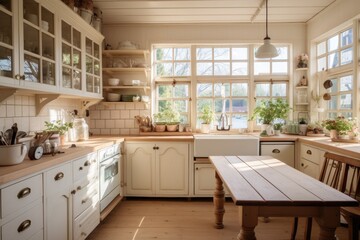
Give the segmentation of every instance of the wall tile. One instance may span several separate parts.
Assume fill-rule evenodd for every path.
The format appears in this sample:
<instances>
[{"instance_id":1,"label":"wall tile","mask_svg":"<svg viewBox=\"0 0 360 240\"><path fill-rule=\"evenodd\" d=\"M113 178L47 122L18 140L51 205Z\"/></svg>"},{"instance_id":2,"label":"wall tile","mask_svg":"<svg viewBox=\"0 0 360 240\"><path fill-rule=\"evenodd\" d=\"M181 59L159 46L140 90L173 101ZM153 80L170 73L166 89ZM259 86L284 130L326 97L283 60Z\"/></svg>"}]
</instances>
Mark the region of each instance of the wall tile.
<instances>
[{"instance_id":1,"label":"wall tile","mask_svg":"<svg viewBox=\"0 0 360 240\"><path fill-rule=\"evenodd\" d=\"M13 105L7 105L6 110L6 116L9 117L14 117L15 115L15 106Z\"/></svg>"},{"instance_id":2,"label":"wall tile","mask_svg":"<svg viewBox=\"0 0 360 240\"><path fill-rule=\"evenodd\" d=\"M130 118L134 118L135 116L140 115L140 111L138 110L130 110L129 118L130 116Z\"/></svg>"},{"instance_id":3,"label":"wall tile","mask_svg":"<svg viewBox=\"0 0 360 240\"><path fill-rule=\"evenodd\" d=\"M6 105L1 104L0 107L0 118L5 118L6 116Z\"/></svg>"},{"instance_id":4,"label":"wall tile","mask_svg":"<svg viewBox=\"0 0 360 240\"><path fill-rule=\"evenodd\" d=\"M115 120L105 120L105 128L110 129L111 129L115 128Z\"/></svg>"},{"instance_id":5,"label":"wall tile","mask_svg":"<svg viewBox=\"0 0 360 240\"><path fill-rule=\"evenodd\" d=\"M23 107L24 105L27 106L29 105L29 96L22 96L21 99L21 103Z\"/></svg>"},{"instance_id":6,"label":"wall tile","mask_svg":"<svg viewBox=\"0 0 360 240\"><path fill-rule=\"evenodd\" d=\"M120 129L125 127L125 120L115 120L115 128L119 128Z\"/></svg>"},{"instance_id":7,"label":"wall tile","mask_svg":"<svg viewBox=\"0 0 360 240\"><path fill-rule=\"evenodd\" d=\"M101 110L100 115L101 115L100 118L103 119L110 119L110 110Z\"/></svg>"},{"instance_id":8,"label":"wall tile","mask_svg":"<svg viewBox=\"0 0 360 240\"><path fill-rule=\"evenodd\" d=\"M120 113L120 118L123 119L129 119L130 117L129 113L130 115L130 110L121 110Z\"/></svg>"},{"instance_id":9,"label":"wall tile","mask_svg":"<svg viewBox=\"0 0 360 240\"><path fill-rule=\"evenodd\" d=\"M22 103L22 96L14 96L15 101L14 104L17 105L21 105Z\"/></svg>"},{"instance_id":10,"label":"wall tile","mask_svg":"<svg viewBox=\"0 0 360 240\"><path fill-rule=\"evenodd\" d=\"M130 135L130 130L128 129L120 129L120 135Z\"/></svg>"},{"instance_id":11,"label":"wall tile","mask_svg":"<svg viewBox=\"0 0 360 240\"><path fill-rule=\"evenodd\" d=\"M120 135L120 129L111 129L110 132L111 135Z\"/></svg>"},{"instance_id":12,"label":"wall tile","mask_svg":"<svg viewBox=\"0 0 360 240\"><path fill-rule=\"evenodd\" d=\"M20 117L18 116L22 116L23 112L22 111L22 106L20 105L15 105L15 116ZM24 116L26 116L25 114Z\"/></svg>"},{"instance_id":13,"label":"wall tile","mask_svg":"<svg viewBox=\"0 0 360 240\"><path fill-rule=\"evenodd\" d=\"M133 102L127 102L125 108L125 109L132 110L130 109L135 109L135 103Z\"/></svg>"},{"instance_id":14,"label":"wall tile","mask_svg":"<svg viewBox=\"0 0 360 240\"><path fill-rule=\"evenodd\" d=\"M110 129L101 129L101 135L110 135Z\"/></svg>"},{"instance_id":15,"label":"wall tile","mask_svg":"<svg viewBox=\"0 0 360 240\"><path fill-rule=\"evenodd\" d=\"M134 128L135 127L134 120L125 120L125 128Z\"/></svg>"},{"instance_id":16,"label":"wall tile","mask_svg":"<svg viewBox=\"0 0 360 240\"><path fill-rule=\"evenodd\" d=\"M135 129L130 129L130 135L139 135L139 129L137 128Z\"/></svg>"},{"instance_id":17,"label":"wall tile","mask_svg":"<svg viewBox=\"0 0 360 240\"><path fill-rule=\"evenodd\" d=\"M110 113L111 119L120 119L120 110L112 110Z\"/></svg>"},{"instance_id":18,"label":"wall tile","mask_svg":"<svg viewBox=\"0 0 360 240\"><path fill-rule=\"evenodd\" d=\"M105 120L95 120L96 128L104 129L105 127Z\"/></svg>"}]
</instances>

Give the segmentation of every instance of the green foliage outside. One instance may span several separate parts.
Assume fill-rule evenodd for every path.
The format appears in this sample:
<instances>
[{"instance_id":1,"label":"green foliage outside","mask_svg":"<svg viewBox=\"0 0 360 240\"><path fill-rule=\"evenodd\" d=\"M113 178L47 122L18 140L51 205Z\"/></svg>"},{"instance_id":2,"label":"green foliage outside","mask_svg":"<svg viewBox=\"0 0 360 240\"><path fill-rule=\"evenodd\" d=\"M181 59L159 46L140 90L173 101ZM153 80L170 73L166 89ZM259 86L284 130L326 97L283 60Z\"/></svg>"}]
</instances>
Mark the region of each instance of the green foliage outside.
<instances>
[{"instance_id":1,"label":"green foliage outside","mask_svg":"<svg viewBox=\"0 0 360 240\"><path fill-rule=\"evenodd\" d=\"M281 119L285 120L288 116L290 109L291 109L289 105L286 100L284 100L281 98L277 98L274 100L262 100L259 105L255 107L253 114L250 119L251 120L258 118L261 123L264 124L270 124L274 123L274 120Z\"/></svg>"}]
</instances>

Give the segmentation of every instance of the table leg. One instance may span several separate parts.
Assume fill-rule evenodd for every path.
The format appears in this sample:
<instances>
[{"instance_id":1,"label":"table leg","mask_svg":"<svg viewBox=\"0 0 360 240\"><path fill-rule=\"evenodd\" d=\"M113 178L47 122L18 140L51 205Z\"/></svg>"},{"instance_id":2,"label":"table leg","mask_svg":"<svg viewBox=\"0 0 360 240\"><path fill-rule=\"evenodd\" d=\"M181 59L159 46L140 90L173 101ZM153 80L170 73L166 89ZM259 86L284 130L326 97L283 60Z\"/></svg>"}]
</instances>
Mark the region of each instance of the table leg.
<instances>
[{"instance_id":1,"label":"table leg","mask_svg":"<svg viewBox=\"0 0 360 240\"><path fill-rule=\"evenodd\" d=\"M335 232L336 228L340 225L340 208L338 207L323 207L321 210L320 216L314 219L318 222L318 223L320 227L319 240L336 240Z\"/></svg>"},{"instance_id":2,"label":"table leg","mask_svg":"<svg viewBox=\"0 0 360 240\"><path fill-rule=\"evenodd\" d=\"M216 184L216 190L215 190L213 199L215 211L215 228L220 229L224 228L223 221L223 216L225 212L224 206L225 198L225 194L223 186L223 183L217 172L215 172Z\"/></svg>"},{"instance_id":3,"label":"table leg","mask_svg":"<svg viewBox=\"0 0 360 240\"><path fill-rule=\"evenodd\" d=\"M237 237L238 240L256 240L255 232L254 230L258 223L258 207L254 206L240 206L239 209L239 216L241 224L241 230Z\"/></svg>"}]
</instances>

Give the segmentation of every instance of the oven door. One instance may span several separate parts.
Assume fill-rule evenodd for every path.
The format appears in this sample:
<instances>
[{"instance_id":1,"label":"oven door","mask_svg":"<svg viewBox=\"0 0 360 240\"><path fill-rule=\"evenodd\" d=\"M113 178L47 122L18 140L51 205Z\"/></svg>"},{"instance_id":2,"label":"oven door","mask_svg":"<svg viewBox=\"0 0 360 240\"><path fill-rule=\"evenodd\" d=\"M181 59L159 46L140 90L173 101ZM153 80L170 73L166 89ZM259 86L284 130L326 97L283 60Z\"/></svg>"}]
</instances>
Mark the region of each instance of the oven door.
<instances>
[{"instance_id":1,"label":"oven door","mask_svg":"<svg viewBox=\"0 0 360 240\"><path fill-rule=\"evenodd\" d=\"M104 161L100 163L100 199L102 199L118 186L120 185L120 174L119 170L120 170L119 166L120 160L120 155L117 155Z\"/></svg>"}]
</instances>

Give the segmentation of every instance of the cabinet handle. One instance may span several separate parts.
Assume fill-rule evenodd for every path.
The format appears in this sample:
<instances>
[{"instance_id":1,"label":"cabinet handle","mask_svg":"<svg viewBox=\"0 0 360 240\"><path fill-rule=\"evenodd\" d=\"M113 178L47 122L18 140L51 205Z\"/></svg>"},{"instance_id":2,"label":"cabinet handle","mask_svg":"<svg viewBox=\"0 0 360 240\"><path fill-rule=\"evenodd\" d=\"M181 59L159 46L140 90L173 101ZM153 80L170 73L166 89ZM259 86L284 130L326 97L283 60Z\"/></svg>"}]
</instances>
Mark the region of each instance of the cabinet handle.
<instances>
[{"instance_id":1,"label":"cabinet handle","mask_svg":"<svg viewBox=\"0 0 360 240\"><path fill-rule=\"evenodd\" d=\"M22 222L19 226L17 230L19 233L24 231L31 226L31 220L26 220Z\"/></svg>"},{"instance_id":2,"label":"cabinet handle","mask_svg":"<svg viewBox=\"0 0 360 240\"><path fill-rule=\"evenodd\" d=\"M308 167L308 165L306 165L303 163L301 163L301 167L305 168L304 169Z\"/></svg>"},{"instance_id":3,"label":"cabinet handle","mask_svg":"<svg viewBox=\"0 0 360 240\"><path fill-rule=\"evenodd\" d=\"M27 196L31 193L31 189L27 187L23 189L17 194L18 199L19 199L23 198Z\"/></svg>"},{"instance_id":4,"label":"cabinet handle","mask_svg":"<svg viewBox=\"0 0 360 240\"><path fill-rule=\"evenodd\" d=\"M159 147L157 145L156 150L159 150Z\"/></svg>"},{"instance_id":5,"label":"cabinet handle","mask_svg":"<svg viewBox=\"0 0 360 240\"><path fill-rule=\"evenodd\" d=\"M72 195L76 194L76 190L72 190L71 193Z\"/></svg>"},{"instance_id":6,"label":"cabinet handle","mask_svg":"<svg viewBox=\"0 0 360 240\"><path fill-rule=\"evenodd\" d=\"M90 166L91 162L90 164L90 161L86 161L84 164L84 166Z\"/></svg>"},{"instance_id":7,"label":"cabinet handle","mask_svg":"<svg viewBox=\"0 0 360 240\"><path fill-rule=\"evenodd\" d=\"M58 172L54 178L55 181L61 180L64 176L64 173L63 172L59 172L59 174Z\"/></svg>"},{"instance_id":8,"label":"cabinet handle","mask_svg":"<svg viewBox=\"0 0 360 240\"><path fill-rule=\"evenodd\" d=\"M20 80L25 80L25 75L16 74L15 77L15 79Z\"/></svg>"},{"instance_id":9,"label":"cabinet handle","mask_svg":"<svg viewBox=\"0 0 360 240\"><path fill-rule=\"evenodd\" d=\"M195 170L199 170L198 166L197 168L196 166Z\"/></svg>"},{"instance_id":10,"label":"cabinet handle","mask_svg":"<svg viewBox=\"0 0 360 240\"><path fill-rule=\"evenodd\" d=\"M311 150L307 150L306 153L310 155L312 155L312 154Z\"/></svg>"},{"instance_id":11,"label":"cabinet handle","mask_svg":"<svg viewBox=\"0 0 360 240\"><path fill-rule=\"evenodd\" d=\"M88 235L86 233L82 232L81 235L82 236L86 237Z\"/></svg>"},{"instance_id":12,"label":"cabinet handle","mask_svg":"<svg viewBox=\"0 0 360 240\"><path fill-rule=\"evenodd\" d=\"M79 167L79 171L82 171L83 169L83 167Z\"/></svg>"},{"instance_id":13,"label":"cabinet handle","mask_svg":"<svg viewBox=\"0 0 360 240\"><path fill-rule=\"evenodd\" d=\"M273 149L272 153L280 153L280 150L278 149Z\"/></svg>"}]
</instances>

